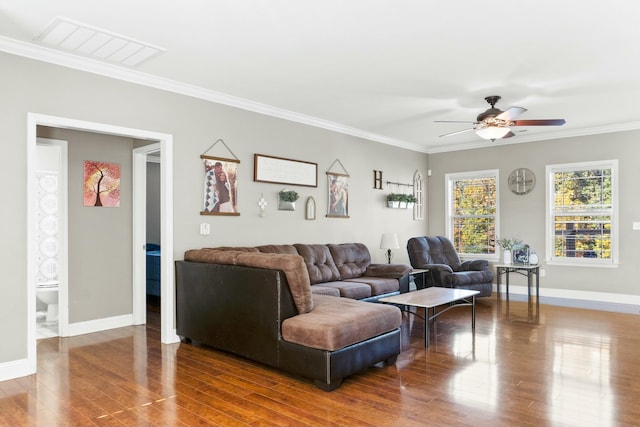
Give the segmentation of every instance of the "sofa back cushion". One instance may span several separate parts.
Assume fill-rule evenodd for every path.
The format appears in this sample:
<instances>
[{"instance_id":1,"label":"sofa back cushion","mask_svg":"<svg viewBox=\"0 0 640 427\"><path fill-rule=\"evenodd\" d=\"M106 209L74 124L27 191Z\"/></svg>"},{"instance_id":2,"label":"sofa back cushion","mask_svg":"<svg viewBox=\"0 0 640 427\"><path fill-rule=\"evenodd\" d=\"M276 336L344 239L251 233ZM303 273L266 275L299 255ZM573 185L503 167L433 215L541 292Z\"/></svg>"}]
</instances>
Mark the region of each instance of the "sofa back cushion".
<instances>
[{"instance_id":1,"label":"sofa back cushion","mask_svg":"<svg viewBox=\"0 0 640 427\"><path fill-rule=\"evenodd\" d=\"M321 283L332 281L339 280L340 274L332 257L327 246L319 244L294 244L298 254L302 256L306 265L311 285Z\"/></svg>"},{"instance_id":2,"label":"sofa back cushion","mask_svg":"<svg viewBox=\"0 0 640 427\"><path fill-rule=\"evenodd\" d=\"M267 245L257 246L256 249L260 252L267 253L290 254L294 255L298 255L298 251L296 249L293 245L288 245L284 244L282 245Z\"/></svg>"},{"instance_id":3,"label":"sofa back cushion","mask_svg":"<svg viewBox=\"0 0 640 427\"><path fill-rule=\"evenodd\" d=\"M333 258L333 260L339 272L340 278L343 280L362 276L365 272L367 268L371 263L371 257L368 249L363 243L344 243L342 244L328 244L327 246Z\"/></svg>"},{"instance_id":4,"label":"sofa back cushion","mask_svg":"<svg viewBox=\"0 0 640 427\"><path fill-rule=\"evenodd\" d=\"M314 305L306 266L301 256L289 254L265 253L249 251L239 251L233 250L227 251L211 249L198 249L194 250L187 250L183 256L186 261L245 266L284 271L294 302L299 314L307 313L313 309ZM232 285L229 281L227 284Z\"/></svg>"}]
</instances>

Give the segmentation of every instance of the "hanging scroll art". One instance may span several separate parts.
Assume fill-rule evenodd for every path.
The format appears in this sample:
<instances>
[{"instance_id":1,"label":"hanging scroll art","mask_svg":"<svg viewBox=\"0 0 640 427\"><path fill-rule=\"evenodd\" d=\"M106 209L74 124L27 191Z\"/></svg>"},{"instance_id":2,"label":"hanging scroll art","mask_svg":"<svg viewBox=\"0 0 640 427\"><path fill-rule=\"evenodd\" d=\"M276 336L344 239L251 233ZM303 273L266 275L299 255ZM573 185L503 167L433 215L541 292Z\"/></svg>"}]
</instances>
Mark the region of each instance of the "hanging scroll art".
<instances>
[{"instance_id":1,"label":"hanging scroll art","mask_svg":"<svg viewBox=\"0 0 640 427\"><path fill-rule=\"evenodd\" d=\"M240 215L237 204L237 178L238 168L240 161L236 158L232 159L203 155L200 156L204 163L204 197L203 201L204 205L201 215L223 215L236 216ZM218 139L207 151L220 141L231 152L222 139Z\"/></svg>"},{"instance_id":2,"label":"hanging scroll art","mask_svg":"<svg viewBox=\"0 0 640 427\"><path fill-rule=\"evenodd\" d=\"M337 158L326 173L327 177L328 193L328 211L326 217L331 218L349 218L349 175L348 173L340 161ZM337 162L341 167L343 172L332 172L331 170L336 164Z\"/></svg>"}]
</instances>

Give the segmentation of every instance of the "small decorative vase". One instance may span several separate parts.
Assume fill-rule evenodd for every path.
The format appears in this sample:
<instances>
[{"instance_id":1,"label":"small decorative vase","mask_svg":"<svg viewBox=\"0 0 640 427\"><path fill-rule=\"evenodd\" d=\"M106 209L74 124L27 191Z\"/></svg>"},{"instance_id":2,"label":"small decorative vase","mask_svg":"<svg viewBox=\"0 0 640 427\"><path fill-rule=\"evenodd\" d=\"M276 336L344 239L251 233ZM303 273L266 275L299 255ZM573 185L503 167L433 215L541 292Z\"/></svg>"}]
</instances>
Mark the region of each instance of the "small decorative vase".
<instances>
[{"instance_id":1,"label":"small decorative vase","mask_svg":"<svg viewBox=\"0 0 640 427\"><path fill-rule=\"evenodd\" d=\"M507 249L505 249L503 253L503 263L506 264L511 264L512 262L512 254L511 250Z\"/></svg>"},{"instance_id":2,"label":"small decorative vase","mask_svg":"<svg viewBox=\"0 0 640 427\"><path fill-rule=\"evenodd\" d=\"M534 252L530 254L529 259L529 264L533 265L537 265L539 261L537 254Z\"/></svg>"}]
</instances>

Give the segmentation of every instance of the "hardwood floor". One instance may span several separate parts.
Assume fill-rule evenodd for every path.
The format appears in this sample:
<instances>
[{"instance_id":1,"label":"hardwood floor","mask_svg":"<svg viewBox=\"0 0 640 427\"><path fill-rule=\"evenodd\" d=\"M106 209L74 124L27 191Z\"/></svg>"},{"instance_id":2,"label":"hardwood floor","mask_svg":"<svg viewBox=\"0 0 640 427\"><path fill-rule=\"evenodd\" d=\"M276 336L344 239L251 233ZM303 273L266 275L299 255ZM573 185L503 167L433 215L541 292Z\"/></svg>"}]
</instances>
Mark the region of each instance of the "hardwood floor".
<instances>
[{"instance_id":1,"label":"hardwood floor","mask_svg":"<svg viewBox=\"0 0 640 427\"><path fill-rule=\"evenodd\" d=\"M504 302L499 306L494 298L478 299L476 329L472 333L469 307L452 309L436 321L429 350L423 347L423 320L407 313L403 317L403 351L394 367L375 367L345 380L342 386L333 392L323 392L307 381L228 354L187 344L160 345L159 313L149 312L149 324L68 338L51 338L38 341L38 375L0 382L0 426L119 426L148 425L293 426L368 425L383 426L440 425L473 426L640 426L640 366L637 362L637 352L640 347L640 318L636 315L541 305L539 323L528 323L516 317L527 315L526 304L512 301L508 318Z\"/></svg>"}]
</instances>

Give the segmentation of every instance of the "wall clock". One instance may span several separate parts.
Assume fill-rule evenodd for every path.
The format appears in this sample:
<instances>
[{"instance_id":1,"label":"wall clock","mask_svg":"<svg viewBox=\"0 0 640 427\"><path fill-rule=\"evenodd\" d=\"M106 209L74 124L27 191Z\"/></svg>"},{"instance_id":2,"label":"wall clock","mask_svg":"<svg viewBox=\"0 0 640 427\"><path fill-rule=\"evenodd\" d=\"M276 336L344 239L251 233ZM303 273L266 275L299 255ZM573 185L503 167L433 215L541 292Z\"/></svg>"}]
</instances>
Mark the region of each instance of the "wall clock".
<instances>
[{"instance_id":1,"label":"wall clock","mask_svg":"<svg viewBox=\"0 0 640 427\"><path fill-rule=\"evenodd\" d=\"M519 195L523 195L527 194L531 192L535 186L535 177L534 173L530 170L526 168L518 168L511 172L508 178L508 185L510 190L515 194Z\"/></svg>"}]
</instances>

